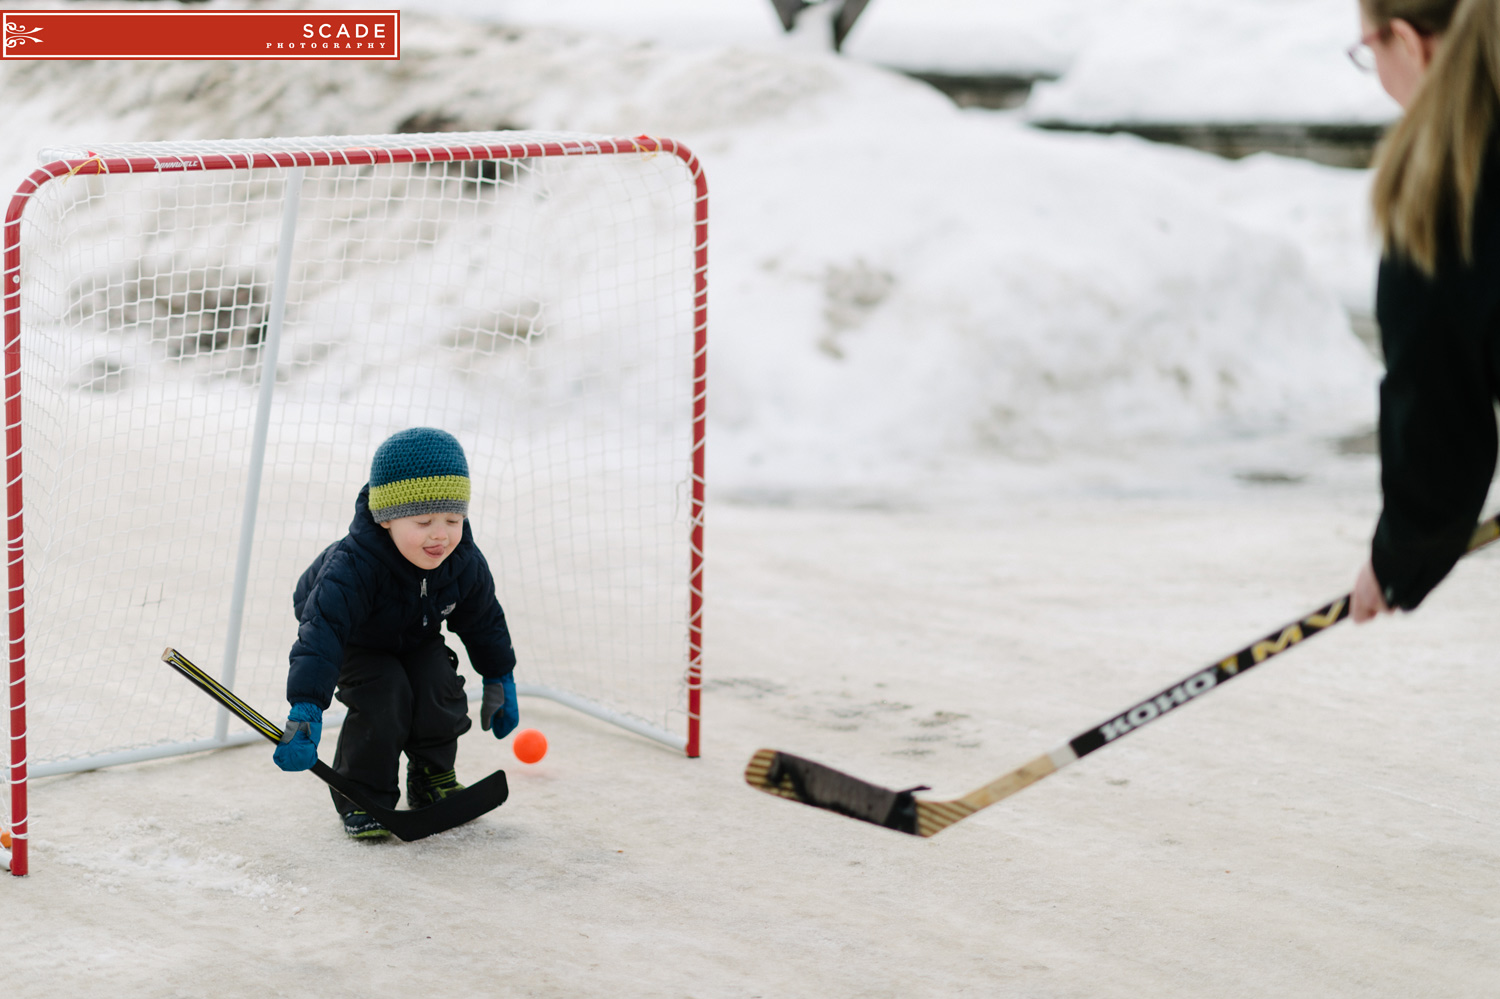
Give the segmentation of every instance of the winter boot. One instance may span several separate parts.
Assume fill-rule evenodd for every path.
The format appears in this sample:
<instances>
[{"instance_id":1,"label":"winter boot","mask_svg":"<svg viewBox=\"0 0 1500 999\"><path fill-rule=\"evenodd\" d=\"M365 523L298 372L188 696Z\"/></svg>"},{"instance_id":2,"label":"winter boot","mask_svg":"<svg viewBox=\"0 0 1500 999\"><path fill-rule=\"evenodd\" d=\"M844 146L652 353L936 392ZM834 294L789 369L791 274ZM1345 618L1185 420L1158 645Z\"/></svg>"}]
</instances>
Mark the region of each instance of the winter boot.
<instances>
[{"instance_id":1,"label":"winter boot","mask_svg":"<svg viewBox=\"0 0 1500 999\"><path fill-rule=\"evenodd\" d=\"M391 836L389 830L372 818L364 810L354 810L342 814L344 829L347 835L354 839L367 840L381 839Z\"/></svg>"},{"instance_id":2,"label":"winter boot","mask_svg":"<svg viewBox=\"0 0 1500 999\"><path fill-rule=\"evenodd\" d=\"M417 809L431 806L451 794L463 789L463 785L456 780L455 770L436 771L418 763L408 761L406 795L408 808Z\"/></svg>"}]
</instances>

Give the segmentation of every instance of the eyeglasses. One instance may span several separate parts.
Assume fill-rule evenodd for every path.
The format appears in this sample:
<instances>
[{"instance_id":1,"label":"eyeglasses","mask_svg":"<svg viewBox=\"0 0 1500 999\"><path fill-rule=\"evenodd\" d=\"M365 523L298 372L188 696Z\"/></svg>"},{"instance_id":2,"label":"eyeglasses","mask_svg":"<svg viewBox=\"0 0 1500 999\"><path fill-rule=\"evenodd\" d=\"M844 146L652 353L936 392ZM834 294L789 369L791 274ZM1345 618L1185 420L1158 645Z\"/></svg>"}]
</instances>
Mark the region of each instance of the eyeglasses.
<instances>
[{"instance_id":1,"label":"eyeglasses","mask_svg":"<svg viewBox=\"0 0 1500 999\"><path fill-rule=\"evenodd\" d=\"M1373 72L1376 68L1376 62L1374 50L1370 47L1370 42L1376 39L1385 37L1390 30L1386 27L1369 33L1361 37L1358 42L1348 48L1346 54L1355 67L1364 73Z\"/></svg>"}]
</instances>

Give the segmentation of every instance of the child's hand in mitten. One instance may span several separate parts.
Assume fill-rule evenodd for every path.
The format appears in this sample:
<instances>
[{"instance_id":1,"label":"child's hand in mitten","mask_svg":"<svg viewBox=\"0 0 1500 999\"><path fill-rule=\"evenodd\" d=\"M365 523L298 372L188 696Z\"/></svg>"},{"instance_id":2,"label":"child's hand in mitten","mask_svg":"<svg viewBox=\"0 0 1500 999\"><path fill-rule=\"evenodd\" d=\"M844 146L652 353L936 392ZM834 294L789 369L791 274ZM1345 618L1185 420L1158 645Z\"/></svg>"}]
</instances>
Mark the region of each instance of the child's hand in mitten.
<instances>
[{"instance_id":1,"label":"child's hand in mitten","mask_svg":"<svg viewBox=\"0 0 1500 999\"><path fill-rule=\"evenodd\" d=\"M506 674L503 678L484 678L483 697L481 708L481 727L485 730L493 729L496 739L502 739L511 733L519 724L519 714L513 674Z\"/></svg>"}]
</instances>

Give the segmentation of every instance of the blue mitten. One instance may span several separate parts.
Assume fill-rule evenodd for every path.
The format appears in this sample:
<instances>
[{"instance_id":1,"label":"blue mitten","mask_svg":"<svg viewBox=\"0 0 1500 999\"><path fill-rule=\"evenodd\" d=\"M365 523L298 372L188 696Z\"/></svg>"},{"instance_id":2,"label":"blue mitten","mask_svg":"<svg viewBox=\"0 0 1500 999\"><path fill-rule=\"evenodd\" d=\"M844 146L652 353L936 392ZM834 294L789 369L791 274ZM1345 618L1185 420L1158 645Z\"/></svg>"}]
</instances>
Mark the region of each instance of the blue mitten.
<instances>
[{"instance_id":1,"label":"blue mitten","mask_svg":"<svg viewBox=\"0 0 1500 999\"><path fill-rule=\"evenodd\" d=\"M318 760L317 748L321 733L322 710L315 704L307 702L298 702L291 707L283 735L273 754L273 760L283 771L301 771L310 769Z\"/></svg>"},{"instance_id":2,"label":"blue mitten","mask_svg":"<svg viewBox=\"0 0 1500 999\"><path fill-rule=\"evenodd\" d=\"M483 698L481 708L481 727L485 730L493 730L496 739L503 739L519 725L519 714L513 675L508 674L499 678L485 678L483 684Z\"/></svg>"}]
</instances>

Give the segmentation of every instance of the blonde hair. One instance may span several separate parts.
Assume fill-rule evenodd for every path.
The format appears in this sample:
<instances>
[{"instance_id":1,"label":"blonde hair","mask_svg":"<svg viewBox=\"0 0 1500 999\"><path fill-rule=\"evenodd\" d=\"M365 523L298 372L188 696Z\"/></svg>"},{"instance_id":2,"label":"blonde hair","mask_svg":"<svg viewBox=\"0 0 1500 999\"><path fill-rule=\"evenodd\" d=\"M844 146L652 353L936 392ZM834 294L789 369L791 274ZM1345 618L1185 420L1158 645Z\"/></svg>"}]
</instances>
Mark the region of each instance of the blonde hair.
<instances>
[{"instance_id":1,"label":"blonde hair","mask_svg":"<svg viewBox=\"0 0 1500 999\"><path fill-rule=\"evenodd\" d=\"M1373 195L1374 218L1387 254L1405 256L1431 277L1442 253L1456 251L1464 262L1472 261L1473 215L1484 158L1492 132L1500 118L1500 0L1360 0L1368 20L1385 31L1393 19L1405 20L1423 34L1443 37L1403 117L1383 140L1377 153Z\"/></svg>"}]
</instances>

